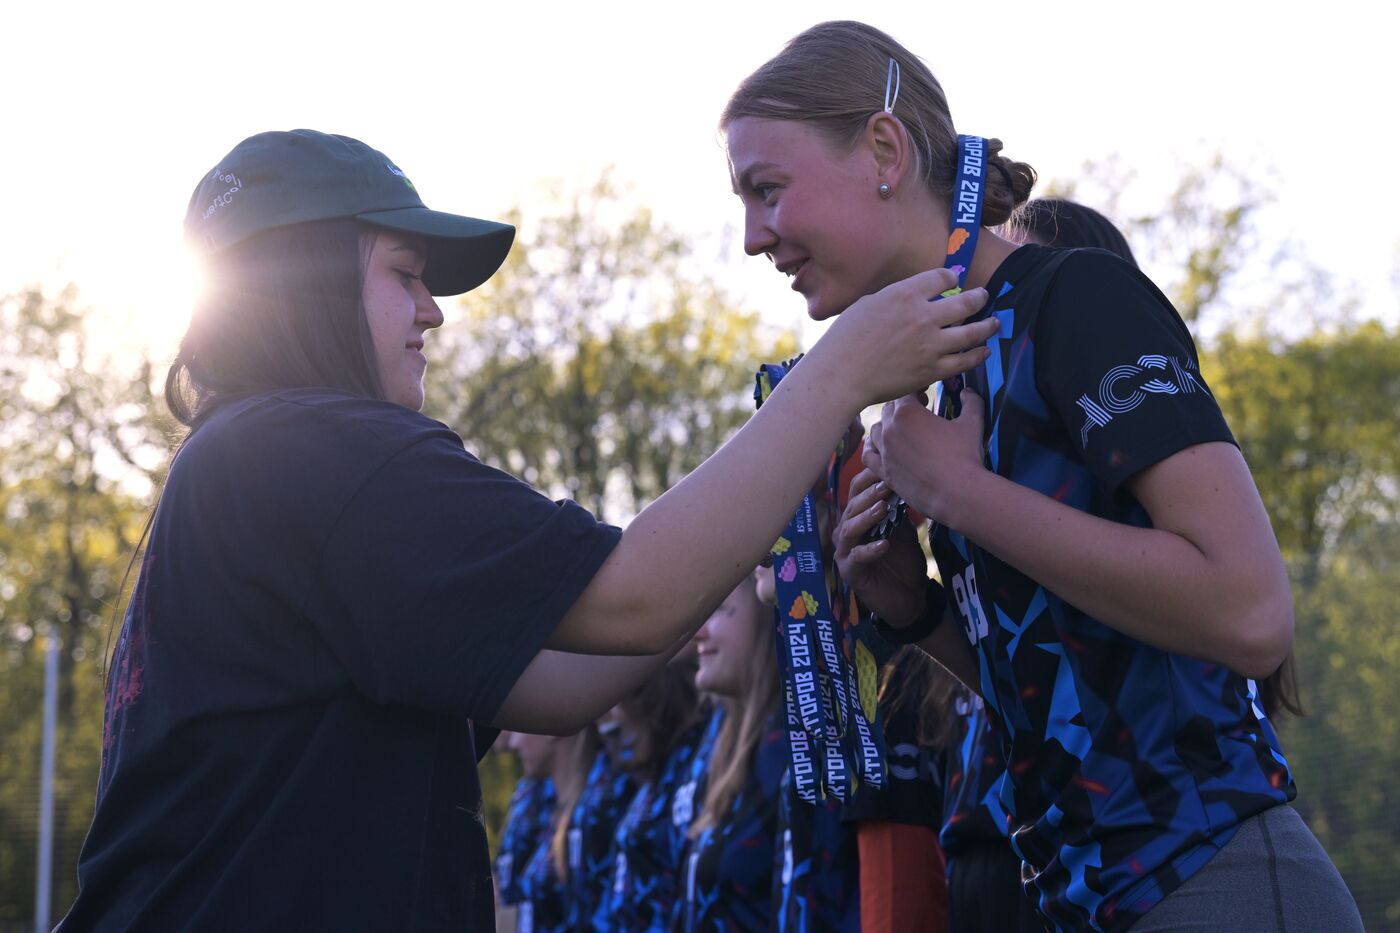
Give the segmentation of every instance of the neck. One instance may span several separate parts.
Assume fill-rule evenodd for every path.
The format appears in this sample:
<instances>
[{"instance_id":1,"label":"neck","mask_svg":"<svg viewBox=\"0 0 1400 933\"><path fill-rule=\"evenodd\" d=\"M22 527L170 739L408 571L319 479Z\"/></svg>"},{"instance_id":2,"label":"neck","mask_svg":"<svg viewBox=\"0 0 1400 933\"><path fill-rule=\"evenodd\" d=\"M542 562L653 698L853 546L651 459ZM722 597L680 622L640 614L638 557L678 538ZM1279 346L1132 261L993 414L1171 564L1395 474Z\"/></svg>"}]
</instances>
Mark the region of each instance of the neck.
<instances>
[{"instance_id":1,"label":"neck","mask_svg":"<svg viewBox=\"0 0 1400 933\"><path fill-rule=\"evenodd\" d=\"M1021 245L1010 241L985 228L979 233L977 246L966 279L965 288L985 287L1003 261Z\"/></svg>"},{"instance_id":2,"label":"neck","mask_svg":"<svg viewBox=\"0 0 1400 933\"><path fill-rule=\"evenodd\" d=\"M949 219L946 211L924 207L915 215L916 220L908 225L910 250L902 255L894 269L893 281L933 268L941 267L946 259L946 247L950 230ZM979 232L977 247L966 276L964 288L968 289L987 286L999 265L1020 246L995 233L990 228L984 227Z\"/></svg>"}]
</instances>

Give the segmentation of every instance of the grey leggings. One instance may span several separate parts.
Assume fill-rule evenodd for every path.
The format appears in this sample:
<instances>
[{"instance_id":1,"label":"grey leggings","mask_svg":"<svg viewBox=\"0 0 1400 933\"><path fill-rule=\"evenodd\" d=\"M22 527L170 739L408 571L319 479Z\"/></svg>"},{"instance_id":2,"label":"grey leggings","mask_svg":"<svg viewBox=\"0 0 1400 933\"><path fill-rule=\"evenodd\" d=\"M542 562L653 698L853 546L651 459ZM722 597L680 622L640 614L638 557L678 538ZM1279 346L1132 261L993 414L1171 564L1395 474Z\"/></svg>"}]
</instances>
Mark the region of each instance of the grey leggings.
<instances>
[{"instance_id":1,"label":"grey leggings","mask_svg":"<svg viewBox=\"0 0 1400 933\"><path fill-rule=\"evenodd\" d=\"M1292 807L1280 804L1245 821L1230 842L1201 869L1133 925L1130 933L1203 933L1217 930L1232 933L1359 933L1364 929L1355 902L1329 857Z\"/></svg>"}]
</instances>

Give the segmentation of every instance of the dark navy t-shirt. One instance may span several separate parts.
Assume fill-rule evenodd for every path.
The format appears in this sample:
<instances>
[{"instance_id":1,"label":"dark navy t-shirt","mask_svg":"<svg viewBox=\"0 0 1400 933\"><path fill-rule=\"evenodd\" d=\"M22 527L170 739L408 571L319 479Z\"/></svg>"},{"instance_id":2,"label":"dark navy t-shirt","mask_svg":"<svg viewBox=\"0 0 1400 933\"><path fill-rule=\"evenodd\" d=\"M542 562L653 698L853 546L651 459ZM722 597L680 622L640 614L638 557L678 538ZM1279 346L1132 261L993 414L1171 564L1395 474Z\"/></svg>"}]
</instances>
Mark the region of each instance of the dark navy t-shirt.
<instances>
[{"instance_id":1,"label":"dark navy t-shirt","mask_svg":"<svg viewBox=\"0 0 1400 933\"><path fill-rule=\"evenodd\" d=\"M1293 797L1293 783L1273 730L1254 710L1252 683L1222 666L1152 648L1096 620L960 534L937 527L931 539L940 574L974 651L987 711L1001 729L1006 773L1000 799L1015 826L1011 843L1033 874L1032 893L1044 915L1062 930L1123 931L1211 859L1246 818ZM972 383L988 405L984 436L988 463L994 472L1082 511L1118 523L1150 528L1150 517L1123 484L1136 473L1196 443L1234 441L1199 369L1193 339L1169 303L1145 277L1113 254L1098 250L1062 251L1027 245L1005 260L991 281L988 312L1003 325L990 341L991 357L973 373Z\"/></svg>"},{"instance_id":2,"label":"dark navy t-shirt","mask_svg":"<svg viewBox=\"0 0 1400 933\"><path fill-rule=\"evenodd\" d=\"M96 813L79 864L80 894L62 929L241 930L342 929L408 930L491 929L493 901L477 771L473 722L489 723L520 674L588 583L620 536L574 503L554 503L515 478L479 463L448 427L402 407L323 389L280 391L230 403L193 434L175 459L152 528L147 554L112 663Z\"/></svg>"}]
</instances>

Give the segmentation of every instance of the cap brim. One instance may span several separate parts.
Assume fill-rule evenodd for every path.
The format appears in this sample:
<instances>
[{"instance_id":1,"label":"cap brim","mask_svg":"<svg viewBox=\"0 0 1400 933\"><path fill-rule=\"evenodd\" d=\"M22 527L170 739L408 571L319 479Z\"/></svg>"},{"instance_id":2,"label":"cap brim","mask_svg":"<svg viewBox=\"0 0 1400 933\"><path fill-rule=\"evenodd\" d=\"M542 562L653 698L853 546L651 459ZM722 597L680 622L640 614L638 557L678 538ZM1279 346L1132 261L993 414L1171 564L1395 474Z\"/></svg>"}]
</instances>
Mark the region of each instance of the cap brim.
<instances>
[{"instance_id":1,"label":"cap brim","mask_svg":"<svg viewBox=\"0 0 1400 933\"><path fill-rule=\"evenodd\" d=\"M513 243L515 228L508 224L434 211L424 208L401 209L360 213L357 218L370 224L426 237L428 254L422 279L433 296L452 296L472 290L491 277L503 263Z\"/></svg>"}]
</instances>

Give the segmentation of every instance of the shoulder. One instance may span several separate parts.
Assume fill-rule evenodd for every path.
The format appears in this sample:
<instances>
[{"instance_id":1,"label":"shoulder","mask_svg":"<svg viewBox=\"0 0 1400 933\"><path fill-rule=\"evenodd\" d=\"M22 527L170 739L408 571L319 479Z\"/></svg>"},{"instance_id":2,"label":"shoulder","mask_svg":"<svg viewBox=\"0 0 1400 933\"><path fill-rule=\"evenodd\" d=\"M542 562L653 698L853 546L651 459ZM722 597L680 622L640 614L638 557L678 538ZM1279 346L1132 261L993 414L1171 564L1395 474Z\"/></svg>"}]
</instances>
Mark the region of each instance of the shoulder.
<instances>
[{"instance_id":1,"label":"shoulder","mask_svg":"<svg viewBox=\"0 0 1400 933\"><path fill-rule=\"evenodd\" d=\"M1137 302L1161 307L1175 317L1176 313L1168 299L1140 269L1113 253L1097 248L1077 248L1065 250L1050 250L1058 260L1051 289L1047 294L1048 304L1083 306L1097 302Z\"/></svg>"},{"instance_id":2,"label":"shoulder","mask_svg":"<svg viewBox=\"0 0 1400 933\"><path fill-rule=\"evenodd\" d=\"M191 435L177 457L171 474L194 471L211 475L224 474L251 478L270 471L289 478L300 476L368 474L404 450L428 442L449 456L468 456L459 437L446 426L415 411L387 402L363 398L328 389L295 389L254 396L227 404Z\"/></svg>"},{"instance_id":3,"label":"shoulder","mask_svg":"<svg viewBox=\"0 0 1400 933\"><path fill-rule=\"evenodd\" d=\"M317 522L328 521L355 493L390 464L400 464L415 476L461 461L476 463L450 428L401 406L325 389L302 389L268 393L228 403L192 434L174 458L163 497L226 511L235 502L240 510L254 509L260 515L291 517L291 513L315 512ZM399 456L413 450L415 457Z\"/></svg>"},{"instance_id":4,"label":"shoulder","mask_svg":"<svg viewBox=\"0 0 1400 933\"><path fill-rule=\"evenodd\" d=\"M329 389L314 388L286 390L254 396L230 403L211 417L208 423L195 432L187 446L214 446L255 442L261 444L288 444L295 447L329 444L338 447L369 449L382 447L396 449L434 436L461 440L444 425L417 412L389 402L364 398Z\"/></svg>"},{"instance_id":5,"label":"shoulder","mask_svg":"<svg viewBox=\"0 0 1400 933\"><path fill-rule=\"evenodd\" d=\"M1131 334L1145 329L1170 335L1173 340L1195 349L1189 330L1171 302L1140 269L1113 253L1098 248L1081 248L1046 252L1060 253L1058 267L1047 282L1036 325L1038 344L1055 343L1058 334L1067 352L1076 353L1084 340L1100 344L1112 334Z\"/></svg>"}]
</instances>

